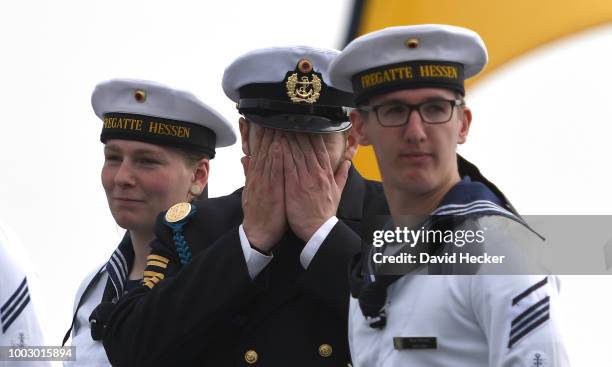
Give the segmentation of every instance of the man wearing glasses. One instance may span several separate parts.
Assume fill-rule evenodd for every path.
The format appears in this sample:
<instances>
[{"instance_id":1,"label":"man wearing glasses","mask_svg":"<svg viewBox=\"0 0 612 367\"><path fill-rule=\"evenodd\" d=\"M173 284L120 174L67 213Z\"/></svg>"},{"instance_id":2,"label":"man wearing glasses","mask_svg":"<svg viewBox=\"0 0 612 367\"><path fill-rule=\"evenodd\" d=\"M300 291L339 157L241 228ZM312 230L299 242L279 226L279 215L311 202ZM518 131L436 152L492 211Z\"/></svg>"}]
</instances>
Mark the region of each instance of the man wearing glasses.
<instances>
[{"instance_id":1,"label":"man wearing glasses","mask_svg":"<svg viewBox=\"0 0 612 367\"><path fill-rule=\"evenodd\" d=\"M479 73L486 64L487 51L479 35L467 29L443 25L419 25L389 28L365 35L351 42L334 61L330 68L331 80L338 88L353 92L357 107L350 116L360 143L373 146L383 179L383 184L392 218L386 223L405 224L422 232L444 228L456 237L433 242L444 247L433 248L422 238L414 241L422 250L407 255L419 255L409 271L388 273L371 255L376 251L363 252L364 261L355 265L352 274L352 294L349 319L349 342L354 366L565 366L568 360L558 330L558 281L556 277L518 270L526 257L517 249L527 242L537 243L540 239L527 225L496 187L478 174L478 170L456 154L457 144L466 143L473 114L464 101L464 80ZM483 263L458 265L452 261L474 250L511 254L507 268ZM476 233L475 244L459 246L457 233ZM427 260L438 255L443 264L433 264ZM388 254L392 244L387 245L377 255ZM478 274L470 276L459 276L455 274Z\"/></svg>"}]
</instances>

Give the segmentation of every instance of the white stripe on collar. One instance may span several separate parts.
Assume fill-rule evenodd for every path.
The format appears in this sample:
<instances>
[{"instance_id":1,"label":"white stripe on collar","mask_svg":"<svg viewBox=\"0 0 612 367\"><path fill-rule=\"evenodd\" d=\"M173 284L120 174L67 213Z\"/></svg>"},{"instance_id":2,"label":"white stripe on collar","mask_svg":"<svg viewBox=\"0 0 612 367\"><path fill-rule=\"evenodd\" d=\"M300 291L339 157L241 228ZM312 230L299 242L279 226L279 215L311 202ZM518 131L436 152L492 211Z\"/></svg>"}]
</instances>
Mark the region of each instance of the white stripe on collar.
<instances>
[{"instance_id":1,"label":"white stripe on collar","mask_svg":"<svg viewBox=\"0 0 612 367\"><path fill-rule=\"evenodd\" d=\"M126 276L127 278L128 265L126 260L125 257L121 251L118 251L114 253L120 258L123 268L126 272Z\"/></svg>"},{"instance_id":2,"label":"white stripe on collar","mask_svg":"<svg viewBox=\"0 0 612 367\"><path fill-rule=\"evenodd\" d=\"M494 211L497 211L515 217L515 215L509 211L494 203L488 200L478 200L463 204L448 204L438 207L430 214L433 215L462 214L460 215L468 214L472 213L474 209L479 209L478 212L484 211L481 208L488 208Z\"/></svg>"},{"instance_id":3,"label":"white stripe on collar","mask_svg":"<svg viewBox=\"0 0 612 367\"><path fill-rule=\"evenodd\" d=\"M111 261L117 266L119 271L118 275L120 279L124 279L127 278L127 266L124 265L123 261L120 260L122 256L121 255L119 251L115 251L111 257L110 261Z\"/></svg>"},{"instance_id":4,"label":"white stripe on collar","mask_svg":"<svg viewBox=\"0 0 612 367\"><path fill-rule=\"evenodd\" d=\"M116 295L121 295L121 290L122 286L121 279L113 279L117 276L114 274L119 274L119 270L118 270L113 257L111 257L111 258L107 264L106 268L110 278L112 284L115 289ZM113 269L108 268L109 263L111 265Z\"/></svg>"}]
</instances>

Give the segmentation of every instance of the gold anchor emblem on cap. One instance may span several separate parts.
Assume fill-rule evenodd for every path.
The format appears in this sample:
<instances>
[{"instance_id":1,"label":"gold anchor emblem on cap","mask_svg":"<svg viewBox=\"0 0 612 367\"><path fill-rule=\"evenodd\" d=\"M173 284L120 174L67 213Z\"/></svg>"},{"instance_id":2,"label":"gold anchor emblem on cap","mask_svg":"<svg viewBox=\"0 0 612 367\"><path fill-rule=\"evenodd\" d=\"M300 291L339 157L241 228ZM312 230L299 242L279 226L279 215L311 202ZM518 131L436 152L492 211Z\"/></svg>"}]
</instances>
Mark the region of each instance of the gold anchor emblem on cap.
<instances>
[{"instance_id":1,"label":"gold anchor emblem on cap","mask_svg":"<svg viewBox=\"0 0 612 367\"><path fill-rule=\"evenodd\" d=\"M174 205L166 212L165 217L166 221L170 223L174 223L179 221L185 218L191 211L191 204L186 202L182 202Z\"/></svg>"},{"instance_id":2,"label":"gold anchor emblem on cap","mask_svg":"<svg viewBox=\"0 0 612 367\"><path fill-rule=\"evenodd\" d=\"M298 103L303 102L312 104L317 101L320 96L320 93L322 85L320 78L313 73L313 66L311 61L307 59L302 59L297 63L297 68L301 74L305 74L298 78L298 73L294 73L289 76L286 83L287 93L292 102ZM308 74L312 74L309 80Z\"/></svg>"}]
</instances>

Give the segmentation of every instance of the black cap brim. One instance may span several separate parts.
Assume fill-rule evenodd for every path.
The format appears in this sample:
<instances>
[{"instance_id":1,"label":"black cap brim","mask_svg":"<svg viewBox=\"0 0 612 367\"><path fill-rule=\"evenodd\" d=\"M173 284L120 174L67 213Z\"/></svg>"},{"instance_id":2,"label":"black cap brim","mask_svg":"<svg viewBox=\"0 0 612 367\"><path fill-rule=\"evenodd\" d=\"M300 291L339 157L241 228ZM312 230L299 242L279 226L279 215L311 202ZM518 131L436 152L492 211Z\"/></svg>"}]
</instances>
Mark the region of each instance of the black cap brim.
<instances>
[{"instance_id":1,"label":"black cap brim","mask_svg":"<svg viewBox=\"0 0 612 367\"><path fill-rule=\"evenodd\" d=\"M295 114L276 114L264 116L255 114L245 114L246 119L267 128L279 129L285 131L301 133L328 133L341 132L347 130L352 126L350 121L335 121L331 119L319 116Z\"/></svg>"}]
</instances>

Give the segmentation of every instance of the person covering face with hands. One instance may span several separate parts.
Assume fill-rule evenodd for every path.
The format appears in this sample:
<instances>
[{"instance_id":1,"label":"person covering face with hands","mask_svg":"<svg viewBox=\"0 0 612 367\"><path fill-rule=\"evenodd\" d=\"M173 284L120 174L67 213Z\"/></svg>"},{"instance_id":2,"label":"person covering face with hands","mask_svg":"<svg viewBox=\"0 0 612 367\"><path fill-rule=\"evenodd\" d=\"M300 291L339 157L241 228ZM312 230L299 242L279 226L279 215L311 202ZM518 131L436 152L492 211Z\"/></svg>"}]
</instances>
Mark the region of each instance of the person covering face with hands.
<instances>
[{"instance_id":1,"label":"person covering face with hands","mask_svg":"<svg viewBox=\"0 0 612 367\"><path fill-rule=\"evenodd\" d=\"M111 360L115 365L177 364L182 365L345 366L349 360L347 337L348 282L346 271L349 260L360 248L359 228L363 219L378 212L387 213L381 185L363 179L349 164L357 148L345 107L351 104L351 95L333 88L329 83L326 67L339 52L308 47L283 47L255 50L240 57L227 67L223 79L223 89L242 115L239 122L244 157L242 162L246 178L244 187L230 195L196 202L190 211L172 208L158 220L152 254L145 272L153 279L121 300L107 323L105 344ZM177 251L177 242L188 247L190 253Z\"/></svg>"},{"instance_id":2,"label":"person covering face with hands","mask_svg":"<svg viewBox=\"0 0 612 367\"><path fill-rule=\"evenodd\" d=\"M244 230L251 245L265 252L269 252L289 227L302 241L307 242L326 221L334 219L349 172L350 160L356 149L353 138L344 133L316 134L284 132L278 129L262 128L257 125L251 125L256 134L261 136L261 144L255 157L246 157L242 158L247 180L243 194L243 208L245 213ZM242 119L242 125L247 123Z\"/></svg>"}]
</instances>

